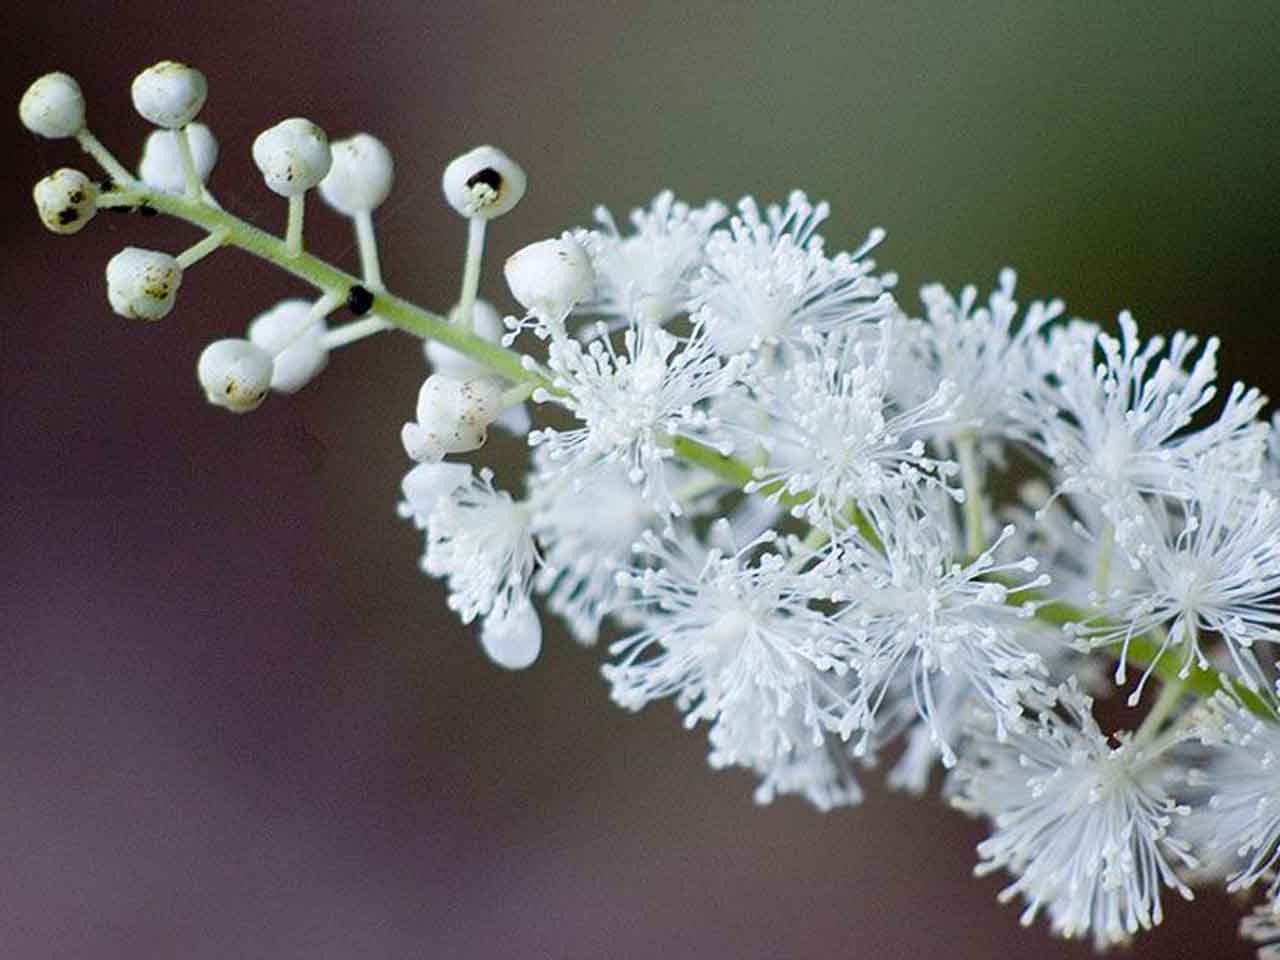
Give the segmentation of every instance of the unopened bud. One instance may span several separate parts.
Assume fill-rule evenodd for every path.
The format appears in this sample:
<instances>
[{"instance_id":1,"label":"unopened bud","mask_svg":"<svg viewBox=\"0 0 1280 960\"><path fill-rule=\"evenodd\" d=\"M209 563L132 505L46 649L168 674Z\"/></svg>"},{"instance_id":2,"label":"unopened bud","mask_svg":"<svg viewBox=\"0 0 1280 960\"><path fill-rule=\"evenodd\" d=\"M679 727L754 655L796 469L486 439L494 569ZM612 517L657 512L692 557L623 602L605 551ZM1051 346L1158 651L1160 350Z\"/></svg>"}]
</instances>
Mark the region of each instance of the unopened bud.
<instances>
[{"instance_id":1,"label":"unopened bud","mask_svg":"<svg viewBox=\"0 0 1280 960\"><path fill-rule=\"evenodd\" d=\"M409 456L420 462L439 462L446 454L468 452L480 448L486 440L487 428L501 412L501 387L497 381L489 378L460 380L434 373L426 379L420 389L417 406L417 422L406 423L402 429L402 441Z\"/></svg>"},{"instance_id":2,"label":"unopened bud","mask_svg":"<svg viewBox=\"0 0 1280 960\"><path fill-rule=\"evenodd\" d=\"M273 372L270 383L271 389L284 393L294 393L315 378L327 365L328 351L322 341L327 326L323 317L312 318L312 303L301 299L291 299L283 301L254 319L249 326L249 339L273 356Z\"/></svg>"},{"instance_id":3,"label":"unopened bud","mask_svg":"<svg viewBox=\"0 0 1280 960\"><path fill-rule=\"evenodd\" d=\"M567 235L531 244L516 252L505 263L504 274L512 294L519 303L535 315L560 318L566 315L575 304L591 297L594 285L594 272L587 254L581 245Z\"/></svg>"},{"instance_id":4,"label":"unopened bud","mask_svg":"<svg viewBox=\"0 0 1280 960\"><path fill-rule=\"evenodd\" d=\"M137 112L150 122L158 126L171 129L181 128L192 121L204 105L207 95L207 83L203 74L198 70L185 64L166 60L145 69L135 77L131 89L132 102Z\"/></svg>"},{"instance_id":5,"label":"unopened bud","mask_svg":"<svg viewBox=\"0 0 1280 960\"><path fill-rule=\"evenodd\" d=\"M247 340L231 338L214 341L202 351L197 364L197 377L210 403L236 413L244 413L256 409L266 396L272 379L273 364L271 356L260 347Z\"/></svg>"},{"instance_id":6,"label":"unopened bud","mask_svg":"<svg viewBox=\"0 0 1280 960\"><path fill-rule=\"evenodd\" d=\"M162 252L128 246L111 258L106 269L108 299L114 312L123 317L153 321L161 319L171 311L182 279L182 269L175 258Z\"/></svg>"},{"instance_id":7,"label":"unopened bud","mask_svg":"<svg viewBox=\"0 0 1280 960\"><path fill-rule=\"evenodd\" d=\"M85 102L79 85L70 75L60 72L53 72L40 77L29 86L20 101L19 112L21 121L28 130L44 138L57 139L75 136L85 127Z\"/></svg>"},{"instance_id":8,"label":"unopened bud","mask_svg":"<svg viewBox=\"0 0 1280 960\"><path fill-rule=\"evenodd\" d=\"M175 132L167 129L152 130L145 143L139 167L139 177L149 186L165 192L179 194L185 190L185 178ZM218 148L216 139L208 127L200 123L191 123L186 130L198 179L203 183L207 180L217 160Z\"/></svg>"},{"instance_id":9,"label":"unopened bud","mask_svg":"<svg viewBox=\"0 0 1280 960\"><path fill-rule=\"evenodd\" d=\"M50 231L60 234L73 234L81 230L96 213L97 187L85 174L70 168L62 168L39 181L33 189L33 196L40 219Z\"/></svg>"},{"instance_id":10,"label":"unopened bud","mask_svg":"<svg viewBox=\"0 0 1280 960\"><path fill-rule=\"evenodd\" d=\"M320 183L319 190L325 201L338 212L348 216L373 210L383 203L389 194L393 182L394 168L391 153L382 142L367 133L359 133L331 144L332 164L328 174Z\"/></svg>"},{"instance_id":11,"label":"unopened bud","mask_svg":"<svg viewBox=\"0 0 1280 960\"><path fill-rule=\"evenodd\" d=\"M332 156L326 135L323 130L310 121L302 118L289 118L258 135L252 146L252 156L263 176L267 186L274 192L285 197L297 196L318 185L330 171Z\"/></svg>"}]
</instances>

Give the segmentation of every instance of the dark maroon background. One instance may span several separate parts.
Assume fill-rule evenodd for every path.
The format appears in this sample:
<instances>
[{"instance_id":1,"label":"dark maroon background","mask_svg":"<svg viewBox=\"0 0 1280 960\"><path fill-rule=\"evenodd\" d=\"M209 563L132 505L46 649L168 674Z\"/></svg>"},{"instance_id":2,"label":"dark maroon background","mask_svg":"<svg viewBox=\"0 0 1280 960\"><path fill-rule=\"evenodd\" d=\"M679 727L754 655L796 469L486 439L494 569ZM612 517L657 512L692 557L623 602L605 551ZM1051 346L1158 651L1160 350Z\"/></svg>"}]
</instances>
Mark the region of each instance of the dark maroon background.
<instances>
[{"instance_id":1,"label":"dark maroon background","mask_svg":"<svg viewBox=\"0 0 1280 960\"><path fill-rule=\"evenodd\" d=\"M969 877L981 829L929 800L872 793L863 809L823 817L795 801L754 809L747 776L708 771L703 734L687 735L666 705L632 718L609 705L597 662L554 631L537 666L515 676L492 667L417 569L418 534L393 514L405 459L397 438L423 372L416 344L395 335L342 352L312 388L239 419L205 406L192 381L197 351L298 287L236 252L222 252L187 275L175 314L155 326L123 322L105 307L101 267L125 243L179 250L196 236L180 224L102 216L75 239L43 234L30 207L29 185L54 166L82 163L72 145L36 141L13 123L0 126L4 211L0 248L0 957L28 958L681 957L1089 957L1089 949L1017 927L1017 909L995 903L1000 881ZM457 151L492 140L523 161L532 182L526 203L495 227L483 290L507 306L495 266L515 247L586 219L597 200L623 210L668 185L692 198L807 189L834 202L833 245L850 245L876 222L891 229L882 260L903 271L905 296L924 278L988 283L1005 261L1019 265L1030 295L1064 295L1073 309L1102 320L1129 305L1148 329L1181 325L1224 336L1223 374L1280 391L1275 349L1280 93L1274 59L1280 35L1270 1L1159 15L1135 5L982 4L959 12L941 4L378 4L360 8L304 4L23 3L4 14L3 91L11 104L38 72L66 68L82 80L94 129L128 161L146 131L126 99L132 74L164 56L193 61L210 77L209 120L224 149L211 186L227 206L265 226L281 226L284 211L253 174L247 147L256 132L286 115L307 114L336 136L366 127L397 152L400 185L379 219L387 278L397 291L440 308L454 297L464 229L438 198L438 170ZM1136 944L1129 957L1246 957L1233 932L1239 907L1208 894ZM313 206L308 244L349 264L347 229ZM484 452L510 463L520 450L509 442Z\"/></svg>"}]
</instances>

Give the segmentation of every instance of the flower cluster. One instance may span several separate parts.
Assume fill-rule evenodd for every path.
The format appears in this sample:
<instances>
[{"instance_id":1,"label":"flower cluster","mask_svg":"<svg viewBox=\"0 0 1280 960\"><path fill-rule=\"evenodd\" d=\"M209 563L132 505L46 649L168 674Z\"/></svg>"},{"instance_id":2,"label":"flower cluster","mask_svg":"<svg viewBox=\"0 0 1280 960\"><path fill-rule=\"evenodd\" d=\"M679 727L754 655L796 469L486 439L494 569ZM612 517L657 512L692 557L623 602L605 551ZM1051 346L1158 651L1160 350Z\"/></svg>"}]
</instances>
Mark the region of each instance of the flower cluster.
<instances>
[{"instance_id":1,"label":"flower cluster","mask_svg":"<svg viewBox=\"0 0 1280 960\"><path fill-rule=\"evenodd\" d=\"M212 404L240 414L316 381L335 349L394 328L424 338L428 368L401 436L409 460L400 510L424 535L423 572L444 582L448 607L479 627L483 652L508 670L532 666L543 644L543 610L585 645L607 638L604 676L615 702L630 711L669 698L690 728L706 726L710 765L752 770L759 803L797 794L824 811L862 799L854 769L891 756L890 785L924 792L941 769L942 790L955 806L990 823L976 869L1011 874L1001 899L1022 899L1026 924L1043 912L1055 932L1108 947L1160 922L1162 892L1216 879L1232 891L1263 887L1268 903L1243 929L1255 941L1279 940L1280 728L1273 645L1280 637L1280 446L1260 392L1235 383L1219 403L1216 339L1143 334L1125 312L1117 336L1047 300L1020 306L1013 270L1001 270L992 293L924 286L918 313L895 296L896 278L868 259L883 230L850 251L832 251L820 232L831 210L795 191L781 204L682 202L666 191L621 224L608 212L517 251L503 270L516 309L509 317L479 296L487 225L513 208L526 191L525 172L501 150L482 145L451 162L441 176L444 199L468 224L458 300L437 314L390 294L381 275L372 216L393 188L392 152L367 132L334 142L312 121L290 117L257 136L251 154L267 188L288 202L283 237L266 234L221 208L208 185L218 153L214 133L196 121L209 91L200 71L168 60L140 72L131 90L137 111L155 126L134 175L89 132L81 89L66 73L44 75L23 96L19 118L37 136L75 139L105 170L101 180L63 167L33 189L40 221L63 236L84 229L99 210L152 210L189 220L208 235L179 255L128 246L106 264L107 303L120 316L157 322L174 309L185 271L219 248L235 246L273 262L318 291L274 305L199 355L196 378ZM355 229L359 276L315 258L302 244L306 196L313 189ZM528 443L520 489L503 490L477 461L495 424ZM1105 732L1092 703L1119 687L1140 718Z\"/></svg>"}]
</instances>

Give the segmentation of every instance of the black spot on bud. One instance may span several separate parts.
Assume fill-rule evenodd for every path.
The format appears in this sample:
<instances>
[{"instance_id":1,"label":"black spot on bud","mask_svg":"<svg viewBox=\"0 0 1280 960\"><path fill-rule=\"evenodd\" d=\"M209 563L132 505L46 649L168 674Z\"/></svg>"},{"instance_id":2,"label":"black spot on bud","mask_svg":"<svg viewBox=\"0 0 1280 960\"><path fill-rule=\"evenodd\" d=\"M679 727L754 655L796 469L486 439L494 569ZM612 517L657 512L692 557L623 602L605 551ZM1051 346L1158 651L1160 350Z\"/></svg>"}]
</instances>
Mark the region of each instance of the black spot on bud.
<instances>
[{"instance_id":1,"label":"black spot on bud","mask_svg":"<svg viewBox=\"0 0 1280 960\"><path fill-rule=\"evenodd\" d=\"M356 284L350 288L346 302L349 309L355 316L362 316L370 310L374 302L374 295L362 285Z\"/></svg>"},{"instance_id":2,"label":"black spot on bud","mask_svg":"<svg viewBox=\"0 0 1280 960\"><path fill-rule=\"evenodd\" d=\"M75 222L79 219L79 213L73 206L60 210L57 218L60 225L68 225Z\"/></svg>"},{"instance_id":3,"label":"black spot on bud","mask_svg":"<svg viewBox=\"0 0 1280 960\"><path fill-rule=\"evenodd\" d=\"M486 185L495 192L501 192L503 181L502 176L492 168L487 167L470 176L465 182L468 188L473 188L479 185Z\"/></svg>"},{"instance_id":4,"label":"black spot on bud","mask_svg":"<svg viewBox=\"0 0 1280 960\"><path fill-rule=\"evenodd\" d=\"M149 205L144 203L138 209L143 216L149 217L153 217L159 214L157 210Z\"/></svg>"}]
</instances>

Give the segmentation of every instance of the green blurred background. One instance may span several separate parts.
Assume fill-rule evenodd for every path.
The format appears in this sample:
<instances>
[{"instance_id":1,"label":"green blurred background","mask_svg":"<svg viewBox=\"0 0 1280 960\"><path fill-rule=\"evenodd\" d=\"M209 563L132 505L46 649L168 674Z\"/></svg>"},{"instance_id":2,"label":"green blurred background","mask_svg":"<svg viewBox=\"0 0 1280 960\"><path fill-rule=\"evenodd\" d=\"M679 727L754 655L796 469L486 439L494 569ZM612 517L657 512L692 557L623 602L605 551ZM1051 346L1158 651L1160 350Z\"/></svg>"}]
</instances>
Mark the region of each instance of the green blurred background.
<instances>
[{"instance_id":1,"label":"green blurred background","mask_svg":"<svg viewBox=\"0 0 1280 960\"><path fill-rule=\"evenodd\" d=\"M795 802L755 810L748 777L708 771L703 734L688 735L664 705L633 718L610 706L592 653L553 633L540 664L520 676L498 672L444 610L441 590L417 574L418 535L393 514L405 461L397 436L424 371L416 344L394 335L342 352L309 390L237 419L203 405L191 375L198 350L298 287L231 251L189 273L172 317L145 329L111 316L103 299L101 267L125 243L179 250L194 238L182 225L103 215L75 239L42 234L29 202L29 185L57 165L82 163L70 145L37 141L11 122L0 135L4 167L0 328L0 851L0 955L25 958L680 957L1088 957L1089 949L1017 927L1017 909L995 903L1000 882L969 877L981 831L938 803L872 791L864 808L824 817ZM1223 337L1222 375L1279 392L1271 282L1280 258L1280 9L1276 4L608 3L145 3L22 3L3 14L7 49L0 85L14 105L30 78L59 67L81 79L95 132L129 160L147 131L128 106L128 84L137 69L169 56L201 66L212 89L204 116L223 144L211 186L225 205L265 226L283 227L283 206L261 186L248 158L253 135L286 115L307 114L336 136L367 128L397 153L399 187L378 217L386 277L396 291L441 309L455 296L465 229L439 199L438 174L451 156L481 141L505 147L530 174L527 200L494 228L482 292L509 310L496 265L518 246L588 220L597 201L622 212L668 186L687 199L781 198L795 186L832 201L831 246L854 244L875 224L890 230L878 260L901 273L904 303L924 280L989 285L1001 265L1018 267L1023 297L1063 296L1072 312L1105 322L1129 307L1147 331L1178 327ZM1207 894L1135 944L1128 957L1244 958L1233 929L1241 906ZM348 230L313 206L307 242L321 254L352 262ZM483 454L513 463L520 446L498 441Z\"/></svg>"}]
</instances>

